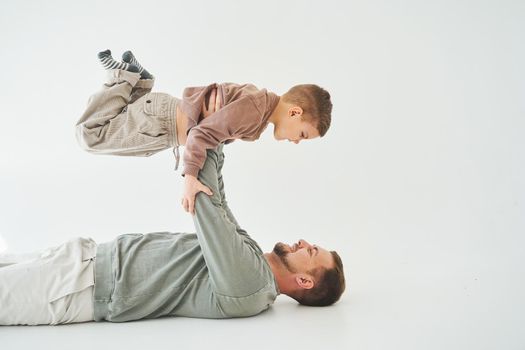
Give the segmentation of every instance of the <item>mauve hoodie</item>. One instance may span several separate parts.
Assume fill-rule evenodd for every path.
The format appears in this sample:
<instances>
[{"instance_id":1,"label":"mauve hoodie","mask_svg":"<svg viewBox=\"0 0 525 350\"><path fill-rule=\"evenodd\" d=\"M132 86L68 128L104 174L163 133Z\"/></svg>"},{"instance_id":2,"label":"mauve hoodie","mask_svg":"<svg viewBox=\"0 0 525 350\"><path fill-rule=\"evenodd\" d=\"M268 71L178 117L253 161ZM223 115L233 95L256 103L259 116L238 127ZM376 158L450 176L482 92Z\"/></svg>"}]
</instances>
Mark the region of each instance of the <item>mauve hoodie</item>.
<instances>
[{"instance_id":1,"label":"mauve hoodie","mask_svg":"<svg viewBox=\"0 0 525 350\"><path fill-rule=\"evenodd\" d=\"M199 87L189 87L184 90L180 107L188 120L186 132L187 136L183 160L184 164L183 175L188 174L197 177L205 162L207 149L215 149L219 144L232 142L236 139L241 139L247 141L256 141L267 126L269 118L279 102L279 96L264 89L259 89L252 84L214 83L207 86ZM217 89L217 93L221 100L222 107L211 115L203 119L201 113L203 102L208 100L212 89Z\"/></svg>"}]
</instances>

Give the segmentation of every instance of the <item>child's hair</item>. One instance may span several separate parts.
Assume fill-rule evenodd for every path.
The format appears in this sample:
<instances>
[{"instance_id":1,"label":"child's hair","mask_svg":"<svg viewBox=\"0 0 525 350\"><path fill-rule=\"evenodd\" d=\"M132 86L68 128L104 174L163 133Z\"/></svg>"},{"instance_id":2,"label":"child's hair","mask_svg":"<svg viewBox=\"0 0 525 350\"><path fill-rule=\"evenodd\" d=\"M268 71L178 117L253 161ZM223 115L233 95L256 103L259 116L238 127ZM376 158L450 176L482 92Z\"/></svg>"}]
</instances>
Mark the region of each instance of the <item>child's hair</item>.
<instances>
[{"instance_id":1,"label":"child's hair","mask_svg":"<svg viewBox=\"0 0 525 350\"><path fill-rule=\"evenodd\" d=\"M331 120L332 103L328 91L314 84L303 84L294 86L287 92L282 97L285 102L296 104L302 108L306 119L312 122L314 127L316 127L321 137L325 135L330 126Z\"/></svg>"}]
</instances>

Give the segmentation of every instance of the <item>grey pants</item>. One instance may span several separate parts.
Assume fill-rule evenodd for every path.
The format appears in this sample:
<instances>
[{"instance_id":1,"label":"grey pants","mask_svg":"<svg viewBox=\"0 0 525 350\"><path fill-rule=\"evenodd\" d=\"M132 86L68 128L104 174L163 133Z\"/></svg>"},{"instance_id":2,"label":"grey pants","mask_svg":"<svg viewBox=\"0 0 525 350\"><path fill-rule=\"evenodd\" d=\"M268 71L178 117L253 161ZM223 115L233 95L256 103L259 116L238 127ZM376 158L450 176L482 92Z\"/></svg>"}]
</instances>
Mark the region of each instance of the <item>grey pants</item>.
<instances>
[{"instance_id":1,"label":"grey pants","mask_svg":"<svg viewBox=\"0 0 525 350\"><path fill-rule=\"evenodd\" d=\"M76 125L76 131L77 141L83 149L91 153L127 156L149 156L162 150L177 146L176 114L177 106L180 100L165 93L151 93L154 81L141 79L139 74L122 70L109 70L108 82L104 84L101 90L90 97L87 108Z\"/></svg>"}]
</instances>

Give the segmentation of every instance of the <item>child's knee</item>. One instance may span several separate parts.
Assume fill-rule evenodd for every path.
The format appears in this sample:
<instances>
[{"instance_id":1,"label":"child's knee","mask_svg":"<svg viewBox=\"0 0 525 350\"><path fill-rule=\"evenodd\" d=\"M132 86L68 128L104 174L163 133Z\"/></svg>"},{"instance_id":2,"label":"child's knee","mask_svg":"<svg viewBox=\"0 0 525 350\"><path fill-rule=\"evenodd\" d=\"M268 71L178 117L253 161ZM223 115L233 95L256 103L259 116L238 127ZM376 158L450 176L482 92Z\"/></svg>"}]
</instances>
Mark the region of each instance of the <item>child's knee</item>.
<instances>
[{"instance_id":1,"label":"child's knee","mask_svg":"<svg viewBox=\"0 0 525 350\"><path fill-rule=\"evenodd\" d=\"M82 125L76 125L76 139L79 146L85 151L91 153L96 153L100 152L102 144L97 136L93 134L93 130L89 130Z\"/></svg>"},{"instance_id":2,"label":"child's knee","mask_svg":"<svg viewBox=\"0 0 525 350\"><path fill-rule=\"evenodd\" d=\"M85 151L91 152L91 146L89 140L89 139L86 135L85 129L83 125L77 125L76 127L76 131L75 135L76 135L77 144Z\"/></svg>"}]
</instances>

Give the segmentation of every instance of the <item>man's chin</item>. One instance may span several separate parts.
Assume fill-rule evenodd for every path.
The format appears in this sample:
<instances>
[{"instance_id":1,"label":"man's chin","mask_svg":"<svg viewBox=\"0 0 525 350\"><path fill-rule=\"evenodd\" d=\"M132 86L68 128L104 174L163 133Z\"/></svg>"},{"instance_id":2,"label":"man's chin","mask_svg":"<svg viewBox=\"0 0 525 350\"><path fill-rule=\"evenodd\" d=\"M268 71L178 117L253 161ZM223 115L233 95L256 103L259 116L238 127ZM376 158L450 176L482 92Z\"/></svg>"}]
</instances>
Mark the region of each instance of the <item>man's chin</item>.
<instances>
[{"instance_id":1,"label":"man's chin","mask_svg":"<svg viewBox=\"0 0 525 350\"><path fill-rule=\"evenodd\" d=\"M285 257L288 252L286 248L287 248L285 244L281 242L279 242L274 246L273 251L274 255L275 254L279 257Z\"/></svg>"},{"instance_id":2,"label":"man's chin","mask_svg":"<svg viewBox=\"0 0 525 350\"><path fill-rule=\"evenodd\" d=\"M287 270L294 273L297 271L291 267L287 259L287 257L290 252L289 246L283 243L280 242L275 245L272 253L276 255L279 260L280 258L280 260Z\"/></svg>"}]
</instances>

